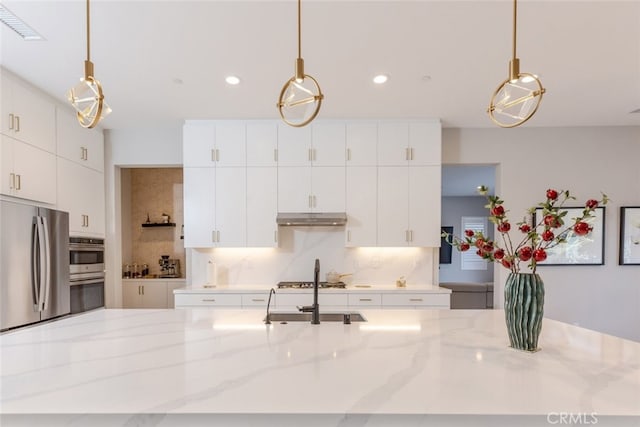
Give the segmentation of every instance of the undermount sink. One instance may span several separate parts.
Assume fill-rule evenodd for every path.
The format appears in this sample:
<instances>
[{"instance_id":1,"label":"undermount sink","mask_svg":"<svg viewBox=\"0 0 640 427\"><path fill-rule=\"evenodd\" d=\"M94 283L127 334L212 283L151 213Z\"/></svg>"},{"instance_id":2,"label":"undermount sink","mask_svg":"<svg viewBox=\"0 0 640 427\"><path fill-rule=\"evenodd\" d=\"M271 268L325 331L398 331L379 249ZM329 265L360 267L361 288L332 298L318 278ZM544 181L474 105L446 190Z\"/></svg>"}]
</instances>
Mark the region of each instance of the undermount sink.
<instances>
[{"instance_id":1,"label":"undermount sink","mask_svg":"<svg viewBox=\"0 0 640 427\"><path fill-rule=\"evenodd\" d=\"M319 314L320 318L320 322L341 322L345 323L356 322L364 322L368 321L359 313L355 312L332 312L322 313ZM269 316L271 322L310 322L312 313L300 312L276 312L274 313L270 313Z\"/></svg>"}]
</instances>

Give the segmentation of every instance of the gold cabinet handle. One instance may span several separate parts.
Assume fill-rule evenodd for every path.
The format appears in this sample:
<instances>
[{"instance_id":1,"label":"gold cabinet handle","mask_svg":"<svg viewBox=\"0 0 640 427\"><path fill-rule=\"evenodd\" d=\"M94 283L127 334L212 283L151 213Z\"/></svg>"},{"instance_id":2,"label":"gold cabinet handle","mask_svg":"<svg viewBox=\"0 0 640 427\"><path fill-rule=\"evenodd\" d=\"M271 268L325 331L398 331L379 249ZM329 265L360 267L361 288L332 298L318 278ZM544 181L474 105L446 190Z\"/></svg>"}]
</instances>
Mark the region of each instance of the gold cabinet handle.
<instances>
[{"instance_id":1,"label":"gold cabinet handle","mask_svg":"<svg viewBox=\"0 0 640 427\"><path fill-rule=\"evenodd\" d=\"M263 299L253 298L252 301L255 302L265 302L265 299Z\"/></svg>"},{"instance_id":2,"label":"gold cabinet handle","mask_svg":"<svg viewBox=\"0 0 640 427\"><path fill-rule=\"evenodd\" d=\"M346 159L347 161L351 161L351 152L350 148L347 148L346 151Z\"/></svg>"},{"instance_id":3,"label":"gold cabinet handle","mask_svg":"<svg viewBox=\"0 0 640 427\"><path fill-rule=\"evenodd\" d=\"M202 302L216 302L216 300L214 299L208 299L204 298L206 299L202 299Z\"/></svg>"},{"instance_id":4,"label":"gold cabinet handle","mask_svg":"<svg viewBox=\"0 0 640 427\"><path fill-rule=\"evenodd\" d=\"M408 301L415 302L421 302L424 300L421 298L410 298L410 300Z\"/></svg>"},{"instance_id":5,"label":"gold cabinet handle","mask_svg":"<svg viewBox=\"0 0 640 427\"><path fill-rule=\"evenodd\" d=\"M19 174L17 174L15 175L16 179L16 184L15 189L17 190L21 190L21 175Z\"/></svg>"},{"instance_id":6,"label":"gold cabinet handle","mask_svg":"<svg viewBox=\"0 0 640 427\"><path fill-rule=\"evenodd\" d=\"M373 300L370 298L360 298L359 300L363 302L370 302Z\"/></svg>"},{"instance_id":7,"label":"gold cabinet handle","mask_svg":"<svg viewBox=\"0 0 640 427\"><path fill-rule=\"evenodd\" d=\"M16 123L16 127L15 131L18 132L20 132L20 118L19 116L15 116Z\"/></svg>"},{"instance_id":8,"label":"gold cabinet handle","mask_svg":"<svg viewBox=\"0 0 640 427\"><path fill-rule=\"evenodd\" d=\"M10 173L10 189L14 189L15 187L15 173Z\"/></svg>"},{"instance_id":9,"label":"gold cabinet handle","mask_svg":"<svg viewBox=\"0 0 640 427\"><path fill-rule=\"evenodd\" d=\"M13 130L14 128L14 123L15 117L13 113L10 113L9 116L9 130Z\"/></svg>"}]
</instances>

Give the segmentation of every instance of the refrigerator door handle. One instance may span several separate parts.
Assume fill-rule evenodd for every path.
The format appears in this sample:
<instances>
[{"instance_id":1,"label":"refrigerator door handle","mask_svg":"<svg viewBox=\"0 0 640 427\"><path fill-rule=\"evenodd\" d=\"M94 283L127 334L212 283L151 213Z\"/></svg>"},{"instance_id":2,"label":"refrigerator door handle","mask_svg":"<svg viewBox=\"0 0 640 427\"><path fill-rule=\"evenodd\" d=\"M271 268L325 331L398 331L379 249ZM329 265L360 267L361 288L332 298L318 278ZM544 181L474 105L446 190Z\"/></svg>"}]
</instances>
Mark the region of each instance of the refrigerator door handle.
<instances>
[{"instance_id":1,"label":"refrigerator door handle","mask_svg":"<svg viewBox=\"0 0 640 427\"><path fill-rule=\"evenodd\" d=\"M49 297L51 289L51 258L50 239L50 235L48 223L48 219L45 217L41 217L42 223L44 247L44 252L41 247L41 254L45 264L43 281L44 285L41 293L42 299L40 306L43 310L47 310L49 305Z\"/></svg>"},{"instance_id":2,"label":"refrigerator door handle","mask_svg":"<svg viewBox=\"0 0 640 427\"><path fill-rule=\"evenodd\" d=\"M48 298L50 283L50 269L48 227L45 218L40 216L36 216L32 246L32 279L33 283L35 300L36 304L35 311L44 311L48 305Z\"/></svg>"}]
</instances>

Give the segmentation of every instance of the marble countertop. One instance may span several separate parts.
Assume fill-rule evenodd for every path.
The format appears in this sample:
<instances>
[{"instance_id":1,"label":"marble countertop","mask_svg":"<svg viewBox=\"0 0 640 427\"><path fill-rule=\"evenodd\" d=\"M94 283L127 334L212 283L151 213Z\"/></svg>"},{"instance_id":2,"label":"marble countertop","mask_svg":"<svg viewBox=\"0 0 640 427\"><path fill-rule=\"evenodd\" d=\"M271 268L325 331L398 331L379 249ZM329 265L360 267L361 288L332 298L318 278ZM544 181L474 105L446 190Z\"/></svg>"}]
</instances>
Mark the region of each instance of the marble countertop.
<instances>
[{"instance_id":1,"label":"marble countertop","mask_svg":"<svg viewBox=\"0 0 640 427\"><path fill-rule=\"evenodd\" d=\"M539 352L530 353L509 349L502 310L360 310L368 322L347 324L326 322L319 325L296 323L263 325L263 310L133 310L103 309L0 335L2 363L0 407L2 414L190 414L337 415L336 425L343 425L347 414L388 414L538 414L561 413L640 416L640 344L544 318Z\"/></svg>"},{"instance_id":2,"label":"marble countertop","mask_svg":"<svg viewBox=\"0 0 640 427\"><path fill-rule=\"evenodd\" d=\"M360 292L365 293L396 293L400 292L413 293L428 293L449 294L453 291L449 289L431 285L408 285L405 287L397 287L394 285L349 285L345 288L330 288L318 289L323 293L337 293L341 294L346 293ZM198 285L175 289L173 294L182 293L257 293L261 292L268 293L271 288L263 285L240 285L228 286L224 285L212 287L205 287L202 285ZM279 289L274 287L276 294L281 293L307 293L314 291L310 288L287 288Z\"/></svg>"}]
</instances>

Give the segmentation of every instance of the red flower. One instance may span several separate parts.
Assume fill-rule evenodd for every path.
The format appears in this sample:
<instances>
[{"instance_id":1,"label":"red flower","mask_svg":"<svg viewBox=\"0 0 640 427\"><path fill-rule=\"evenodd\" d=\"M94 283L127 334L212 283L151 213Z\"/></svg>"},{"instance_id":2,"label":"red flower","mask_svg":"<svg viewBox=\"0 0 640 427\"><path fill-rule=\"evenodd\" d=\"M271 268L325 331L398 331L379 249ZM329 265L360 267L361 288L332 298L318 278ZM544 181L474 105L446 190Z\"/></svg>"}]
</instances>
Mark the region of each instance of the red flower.
<instances>
[{"instance_id":1,"label":"red flower","mask_svg":"<svg viewBox=\"0 0 640 427\"><path fill-rule=\"evenodd\" d=\"M550 230L545 230L541 235L542 239L547 242L553 240L555 236L553 232Z\"/></svg>"},{"instance_id":2,"label":"red flower","mask_svg":"<svg viewBox=\"0 0 640 427\"><path fill-rule=\"evenodd\" d=\"M558 193L557 191L552 189L548 189L546 192L546 195L547 199L552 200L556 200L558 197Z\"/></svg>"},{"instance_id":3,"label":"red flower","mask_svg":"<svg viewBox=\"0 0 640 427\"><path fill-rule=\"evenodd\" d=\"M505 233L509 231L511 227L509 222L501 222L497 227L498 231L502 233Z\"/></svg>"},{"instance_id":4,"label":"red flower","mask_svg":"<svg viewBox=\"0 0 640 427\"><path fill-rule=\"evenodd\" d=\"M586 202L585 206L590 209L595 209L598 205L598 201L594 199L590 199Z\"/></svg>"},{"instance_id":5,"label":"red flower","mask_svg":"<svg viewBox=\"0 0 640 427\"><path fill-rule=\"evenodd\" d=\"M503 216L505 211L503 206L499 205L495 206L491 209L491 214L498 217Z\"/></svg>"},{"instance_id":6,"label":"red flower","mask_svg":"<svg viewBox=\"0 0 640 427\"><path fill-rule=\"evenodd\" d=\"M517 253L519 258L523 261L528 261L532 256L533 251L531 247L527 246L523 246L525 247L520 248L518 252Z\"/></svg>"},{"instance_id":7,"label":"red flower","mask_svg":"<svg viewBox=\"0 0 640 427\"><path fill-rule=\"evenodd\" d=\"M557 191L551 188L546 191L546 197L543 202L533 206L527 211L530 215L537 211L542 213L541 217L533 223L525 218L522 222L518 222L518 229L523 235L517 240L512 240L510 235L511 225L505 214L506 210L501 199L496 196L487 195L485 186L479 192L487 197L491 223L495 224L499 237L494 241L482 231L465 230L462 238L443 232L442 235L448 243L455 246L461 251L467 251L474 246L476 254L487 261L497 262L514 273L519 273L521 262L528 262L528 267L535 273L537 263L546 261L548 249L565 242L567 233L572 230L576 236L584 236L593 229L586 220L591 217L593 209L606 204L609 198L603 194L602 200L588 199L585 203L585 208L580 216L572 219L570 224L565 225L565 217L569 211L563 208L564 203L575 198L570 195L569 191Z\"/></svg>"},{"instance_id":8,"label":"red flower","mask_svg":"<svg viewBox=\"0 0 640 427\"><path fill-rule=\"evenodd\" d=\"M533 253L533 256L536 262L541 262L547 259L547 254L545 250L541 248L537 248Z\"/></svg>"},{"instance_id":9,"label":"red flower","mask_svg":"<svg viewBox=\"0 0 640 427\"><path fill-rule=\"evenodd\" d=\"M580 221L574 225L573 230L576 235L582 236L588 234L592 229L593 228L589 226L589 224L583 221Z\"/></svg>"}]
</instances>

